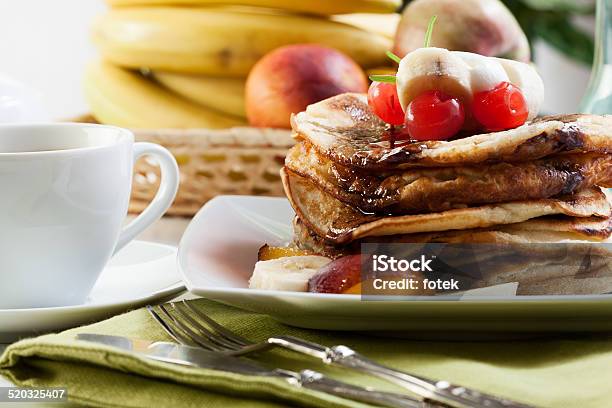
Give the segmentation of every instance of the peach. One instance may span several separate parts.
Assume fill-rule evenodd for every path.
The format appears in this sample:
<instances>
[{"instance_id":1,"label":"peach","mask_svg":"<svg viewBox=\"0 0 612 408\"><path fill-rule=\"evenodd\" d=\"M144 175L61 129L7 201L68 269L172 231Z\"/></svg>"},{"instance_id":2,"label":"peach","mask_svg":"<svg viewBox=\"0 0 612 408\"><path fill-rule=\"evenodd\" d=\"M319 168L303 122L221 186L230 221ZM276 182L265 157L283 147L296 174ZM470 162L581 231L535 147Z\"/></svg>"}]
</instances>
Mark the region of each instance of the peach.
<instances>
[{"instance_id":1,"label":"peach","mask_svg":"<svg viewBox=\"0 0 612 408\"><path fill-rule=\"evenodd\" d=\"M423 287L424 276L418 272L413 272L409 275L399 273L395 274L375 275L370 269L368 264L361 254L350 255L339 258L322 267L319 271L309 279L308 286L308 291L318 293L349 294L380 295L392 295L396 296L419 295L434 295L435 291ZM374 278L384 278L386 282L395 281L400 282L408 278L412 280L414 287L408 288L377 288L374 284ZM366 268L362 272L362 267ZM366 278L362 282L362 277Z\"/></svg>"},{"instance_id":2,"label":"peach","mask_svg":"<svg viewBox=\"0 0 612 408\"><path fill-rule=\"evenodd\" d=\"M312 255L311 252L291 247L280 247L270 246L266 244L260 248L258 252L258 261L264 261L286 257L299 256L303 256Z\"/></svg>"},{"instance_id":3,"label":"peach","mask_svg":"<svg viewBox=\"0 0 612 408\"><path fill-rule=\"evenodd\" d=\"M259 60L248 75L246 86L246 109L249 122L252 126L263 127L290 128L290 114L303 111L308 105L345 92L367 92L368 84L364 71L350 57L334 49L314 44L299 44L285 46L272 51Z\"/></svg>"},{"instance_id":4,"label":"peach","mask_svg":"<svg viewBox=\"0 0 612 408\"><path fill-rule=\"evenodd\" d=\"M331 262L322 268L313 276L309 279L308 288L308 292L325 293L345 293L349 290L357 285L361 283L361 254L341 257Z\"/></svg>"},{"instance_id":5,"label":"peach","mask_svg":"<svg viewBox=\"0 0 612 408\"><path fill-rule=\"evenodd\" d=\"M526 37L514 16L500 0L413 0L404 11L394 40L394 52L401 57L418 48L423 47L425 34L429 22L432 16L436 15L437 19L432 33L431 46L453 50L473 52L487 56L496 56L528 62L530 58L530 48Z\"/></svg>"}]
</instances>

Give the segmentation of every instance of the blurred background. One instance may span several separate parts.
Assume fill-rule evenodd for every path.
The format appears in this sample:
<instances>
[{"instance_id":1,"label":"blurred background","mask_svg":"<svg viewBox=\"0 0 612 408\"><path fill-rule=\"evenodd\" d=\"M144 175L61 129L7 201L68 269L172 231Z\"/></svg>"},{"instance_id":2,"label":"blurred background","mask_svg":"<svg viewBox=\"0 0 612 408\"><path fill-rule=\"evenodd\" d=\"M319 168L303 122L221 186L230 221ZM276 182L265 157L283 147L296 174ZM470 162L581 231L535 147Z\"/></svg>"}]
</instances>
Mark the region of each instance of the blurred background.
<instances>
[{"instance_id":1,"label":"blurred background","mask_svg":"<svg viewBox=\"0 0 612 408\"><path fill-rule=\"evenodd\" d=\"M81 84L84 68L97 54L90 40L90 29L93 17L102 13L107 9L103 0L55 0L51 1L29 0L1 0L0 5L0 72L27 84L40 91L45 105L49 110L53 118L65 118L87 111Z\"/></svg>"},{"instance_id":2,"label":"blurred background","mask_svg":"<svg viewBox=\"0 0 612 408\"><path fill-rule=\"evenodd\" d=\"M40 92L44 104L53 118L68 118L88 111L81 87L84 68L96 55L96 51L89 38L93 18L104 13L107 8L103 0L55 0L51 1L31 0L2 0L0 4L0 72L29 85ZM566 113L576 111L580 99L584 93L590 73L592 54L592 37L594 29L594 1L566 0L505 0L504 2L515 15L531 42L535 61L546 86L544 112Z\"/></svg>"},{"instance_id":3,"label":"blurred background","mask_svg":"<svg viewBox=\"0 0 612 408\"><path fill-rule=\"evenodd\" d=\"M384 54L391 50L401 57L422 46L430 17L438 16L431 39L432 46L534 63L545 85L545 98L539 114L576 113L589 81L594 52L595 0L240 0L0 0L0 122L14 121L77 120L110 124L136 129L136 140L158 143L169 149L178 160L182 182L170 215L193 215L206 201L219 194L284 196L279 173L286 151L294 144L289 123L290 114L304 110L308 105L344 92L368 92L368 74L395 74L398 65ZM136 166L130 211L138 212L148 205L159 185L159 172L153 160L141 159ZM587 99L599 103L598 113L610 112L610 83L608 68L598 70L596 86L592 87ZM535 89L525 76L521 85L524 92ZM600 5L612 6L612 0L598 0ZM527 65L519 64L523 72L532 72ZM599 15L609 20L610 10Z\"/></svg>"}]
</instances>

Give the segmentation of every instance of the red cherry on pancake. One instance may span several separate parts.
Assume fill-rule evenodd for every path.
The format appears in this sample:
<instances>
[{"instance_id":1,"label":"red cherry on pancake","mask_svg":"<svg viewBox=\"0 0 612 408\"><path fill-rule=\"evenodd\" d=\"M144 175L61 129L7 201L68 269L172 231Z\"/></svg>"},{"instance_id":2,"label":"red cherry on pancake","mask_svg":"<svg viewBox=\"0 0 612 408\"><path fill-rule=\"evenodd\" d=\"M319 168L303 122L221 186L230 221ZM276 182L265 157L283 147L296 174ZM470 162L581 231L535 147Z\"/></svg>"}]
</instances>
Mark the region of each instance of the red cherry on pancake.
<instances>
[{"instance_id":1,"label":"red cherry on pancake","mask_svg":"<svg viewBox=\"0 0 612 408\"><path fill-rule=\"evenodd\" d=\"M491 90L479 92L474 95L472 107L474 118L489 131L498 131L516 128L525 123L528 117L528 108L524 97L520 89L508 82L502 82Z\"/></svg>"},{"instance_id":2,"label":"red cherry on pancake","mask_svg":"<svg viewBox=\"0 0 612 408\"><path fill-rule=\"evenodd\" d=\"M431 90L423 93L412 100L408 106L406 113L405 122L406 128L411 138L418 140L444 140L453 136L459 132L463 126L465 119L465 114L463 106L459 99L438 90Z\"/></svg>"},{"instance_id":3,"label":"red cherry on pancake","mask_svg":"<svg viewBox=\"0 0 612 408\"><path fill-rule=\"evenodd\" d=\"M402 125L404 122L404 112L400 104L395 83L377 82L372 82L368 91L368 103L375 114L385 122L394 125Z\"/></svg>"}]
</instances>

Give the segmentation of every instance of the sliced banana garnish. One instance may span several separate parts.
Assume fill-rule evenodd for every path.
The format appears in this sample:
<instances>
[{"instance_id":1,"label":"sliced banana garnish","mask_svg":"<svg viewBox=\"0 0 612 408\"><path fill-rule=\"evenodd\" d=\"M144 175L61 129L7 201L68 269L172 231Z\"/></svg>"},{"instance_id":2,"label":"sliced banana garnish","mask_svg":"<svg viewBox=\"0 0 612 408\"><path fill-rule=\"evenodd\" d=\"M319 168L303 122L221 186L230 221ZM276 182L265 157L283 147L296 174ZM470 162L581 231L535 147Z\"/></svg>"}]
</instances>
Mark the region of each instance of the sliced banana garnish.
<instances>
[{"instance_id":1,"label":"sliced banana garnish","mask_svg":"<svg viewBox=\"0 0 612 408\"><path fill-rule=\"evenodd\" d=\"M321 256L308 255L310 256L297 256L285 257L264 261L260 261L255 264L254 270L249 283L249 288L256 289L308 292L308 281L319 269L331 262L331 259Z\"/></svg>"},{"instance_id":2,"label":"sliced banana garnish","mask_svg":"<svg viewBox=\"0 0 612 408\"><path fill-rule=\"evenodd\" d=\"M400 62L397 74L397 87L400 104L405 111L412 100L427 90L438 90L459 98L465 103L469 103L472 99L470 71L470 66L457 56L446 49L433 47L428 47L415 50L406 55Z\"/></svg>"},{"instance_id":3,"label":"sliced banana garnish","mask_svg":"<svg viewBox=\"0 0 612 408\"><path fill-rule=\"evenodd\" d=\"M509 77L501 64L497 61L491 58L478 54L467 52L451 52L452 54L457 56L470 66L470 82L472 94L473 93L490 90L494 88L502 82L509 82Z\"/></svg>"},{"instance_id":4,"label":"sliced banana garnish","mask_svg":"<svg viewBox=\"0 0 612 408\"><path fill-rule=\"evenodd\" d=\"M539 112L544 100L544 85L540 76L532 65L512 60L499 58L490 58L500 63L508 75L510 82L521 90L527 103L529 115L528 120L535 118Z\"/></svg>"},{"instance_id":5,"label":"sliced banana garnish","mask_svg":"<svg viewBox=\"0 0 612 408\"><path fill-rule=\"evenodd\" d=\"M397 90L401 106L405 110L412 100L422 93L429 90L438 90L458 98L462 101L466 110L466 123L463 128L472 127L470 109L471 104L474 93L493 89L502 82L510 82L521 90L526 101L529 111L528 119L533 119L538 114L544 98L544 88L542 80L534 68L529 64L507 59L488 57L473 53L454 51L433 47L428 47L415 50L407 54L400 62L397 74Z\"/></svg>"}]
</instances>

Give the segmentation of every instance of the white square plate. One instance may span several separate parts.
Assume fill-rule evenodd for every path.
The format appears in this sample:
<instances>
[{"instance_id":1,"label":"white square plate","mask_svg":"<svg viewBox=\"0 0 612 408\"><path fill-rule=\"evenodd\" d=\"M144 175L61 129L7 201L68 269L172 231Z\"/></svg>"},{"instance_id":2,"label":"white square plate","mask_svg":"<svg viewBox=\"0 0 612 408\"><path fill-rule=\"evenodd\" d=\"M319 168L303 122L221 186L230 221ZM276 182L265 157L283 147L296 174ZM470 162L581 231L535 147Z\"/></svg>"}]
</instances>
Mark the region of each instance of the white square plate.
<instances>
[{"instance_id":1,"label":"white square plate","mask_svg":"<svg viewBox=\"0 0 612 408\"><path fill-rule=\"evenodd\" d=\"M362 301L360 295L341 295L258 290L248 289L248 280L252 273L258 250L263 244L284 245L291 240L292 232L291 221L294 214L286 199L242 196L220 196L208 202L193 219L186 231L179 247L179 268L188 289L194 294L247 310L268 314L287 324L301 327L320 329L372 331L450 332L518 332L593 331L612 330L612 295L572 296L522 296L510 297L494 296L465 298L458 302L457 297L411 297L401 301Z\"/></svg>"}]
</instances>

